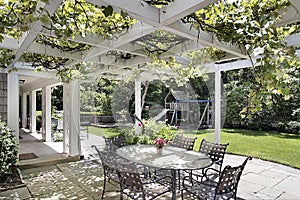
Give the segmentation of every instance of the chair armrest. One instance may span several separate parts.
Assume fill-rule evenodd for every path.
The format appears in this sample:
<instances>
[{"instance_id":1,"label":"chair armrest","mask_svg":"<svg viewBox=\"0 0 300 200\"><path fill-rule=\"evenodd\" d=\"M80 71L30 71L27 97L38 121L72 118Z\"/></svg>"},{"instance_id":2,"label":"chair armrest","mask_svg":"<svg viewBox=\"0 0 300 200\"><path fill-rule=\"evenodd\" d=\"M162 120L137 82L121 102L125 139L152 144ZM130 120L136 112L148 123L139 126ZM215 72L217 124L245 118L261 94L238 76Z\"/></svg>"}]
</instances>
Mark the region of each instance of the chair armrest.
<instances>
[{"instance_id":1,"label":"chair armrest","mask_svg":"<svg viewBox=\"0 0 300 200\"><path fill-rule=\"evenodd\" d=\"M166 176L168 175L161 177L163 176L156 177L158 176L152 175L151 178L148 178L142 179L143 184L147 184L158 183L162 185L168 185L168 186L172 184L172 178L170 176Z\"/></svg>"},{"instance_id":2,"label":"chair armrest","mask_svg":"<svg viewBox=\"0 0 300 200\"><path fill-rule=\"evenodd\" d=\"M216 186L217 183L215 181L211 180L206 180L202 181L201 179L201 181L190 177L191 176L185 176L184 178L183 176L182 182L183 190L184 190L186 183L185 183L187 180L190 185L188 186L193 185L198 185L200 184L210 186Z\"/></svg>"},{"instance_id":3,"label":"chair armrest","mask_svg":"<svg viewBox=\"0 0 300 200\"><path fill-rule=\"evenodd\" d=\"M220 171L214 168L206 168L203 172L203 176L201 180L203 181L206 180L215 180L219 177L220 173Z\"/></svg>"}]
</instances>

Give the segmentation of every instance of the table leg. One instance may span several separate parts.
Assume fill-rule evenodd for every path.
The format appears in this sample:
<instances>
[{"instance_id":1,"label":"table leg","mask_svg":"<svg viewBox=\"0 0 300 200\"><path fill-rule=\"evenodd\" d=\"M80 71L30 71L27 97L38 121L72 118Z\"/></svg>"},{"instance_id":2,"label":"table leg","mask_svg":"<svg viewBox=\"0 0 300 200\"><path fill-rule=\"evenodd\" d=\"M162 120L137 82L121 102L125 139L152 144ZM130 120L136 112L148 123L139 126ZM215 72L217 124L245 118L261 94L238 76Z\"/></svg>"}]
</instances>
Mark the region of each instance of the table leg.
<instances>
[{"instance_id":1,"label":"table leg","mask_svg":"<svg viewBox=\"0 0 300 200\"><path fill-rule=\"evenodd\" d=\"M172 200L176 200L176 188L177 186L176 183L177 185L176 181L177 183L176 174L176 170L171 170L172 180Z\"/></svg>"}]
</instances>

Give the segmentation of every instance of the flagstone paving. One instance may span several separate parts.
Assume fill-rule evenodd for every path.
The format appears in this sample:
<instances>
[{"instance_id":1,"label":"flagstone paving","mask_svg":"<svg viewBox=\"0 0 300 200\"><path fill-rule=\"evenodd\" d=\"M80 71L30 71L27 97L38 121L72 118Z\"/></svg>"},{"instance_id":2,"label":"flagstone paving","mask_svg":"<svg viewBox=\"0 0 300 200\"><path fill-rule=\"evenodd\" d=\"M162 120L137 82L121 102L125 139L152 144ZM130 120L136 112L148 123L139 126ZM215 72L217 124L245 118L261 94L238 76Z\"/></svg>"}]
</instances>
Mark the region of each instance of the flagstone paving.
<instances>
[{"instance_id":1,"label":"flagstone paving","mask_svg":"<svg viewBox=\"0 0 300 200\"><path fill-rule=\"evenodd\" d=\"M22 187L0 192L0 199L100 199L102 192L103 176L103 172L101 164L94 149L90 145L97 145L101 150L104 146L104 140L100 137L90 134L89 139L82 140L82 152L85 158L84 160L29 169L25 169L21 171L26 187ZM300 170L270 162L257 159L252 159L247 164L243 173L238 189L238 195L239 199L300 199ZM240 165L246 157L227 154L225 157L224 166L228 164L233 165ZM112 200L113 199L119 199L119 193L115 192L110 192L106 194L104 199ZM108 184L108 189L117 189L114 185ZM163 199L171 199L169 195Z\"/></svg>"}]
</instances>

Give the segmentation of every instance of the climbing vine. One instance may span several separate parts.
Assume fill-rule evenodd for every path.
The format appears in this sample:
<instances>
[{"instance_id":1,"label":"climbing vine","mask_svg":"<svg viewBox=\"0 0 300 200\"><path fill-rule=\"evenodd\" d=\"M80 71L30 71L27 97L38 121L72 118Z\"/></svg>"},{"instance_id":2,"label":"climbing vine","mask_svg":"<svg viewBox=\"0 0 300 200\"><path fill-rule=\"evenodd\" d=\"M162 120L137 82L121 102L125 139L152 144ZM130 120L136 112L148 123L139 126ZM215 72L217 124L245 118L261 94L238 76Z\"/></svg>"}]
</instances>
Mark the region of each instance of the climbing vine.
<instances>
[{"instance_id":1,"label":"climbing vine","mask_svg":"<svg viewBox=\"0 0 300 200\"><path fill-rule=\"evenodd\" d=\"M52 16L48 15L44 15L40 18L44 25L44 28L53 31L56 36L60 38L73 38L79 35L82 37L86 37L87 34L94 34L99 35L106 39L113 39L119 36L118 34L126 33L130 26L136 22L136 21L129 16L126 12L116 13L111 6L106 6L99 7L89 3L83 0L69 0L64 2Z\"/></svg>"},{"instance_id":2,"label":"climbing vine","mask_svg":"<svg viewBox=\"0 0 300 200\"><path fill-rule=\"evenodd\" d=\"M248 99L248 107L243 110L243 112L254 113L258 111L263 107L261 105L266 97L275 93L288 96L289 92L289 71L295 66L299 66L294 47L286 47L284 40L286 36L296 32L296 25L290 25L286 27L277 27L276 24L280 18L280 9L287 7L289 4L288 0L265 0L261 1L257 0L227 1L223 0L196 12L183 18L182 21L189 24L200 31L208 31L213 33L218 40L239 45L241 48L245 47L248 55L251 60L255 59L260 63L258 67L252 68L256 76L256 84L253 84Z\"/></svg>"},{"instance_id":3,"label":"climbing vine","mask_svg":"<svg viewBox=\"0 0 300 200\"><path fill-rule=\"evenodd\" d=\"M90 48L90 46L89 45L76 42L74 42L67 40L60 40L56 38L52 37L48 37L43 35L41 35L37 38L36 42L42 44L43 44L46 46L52 47L54 49L58 49L63 52L81 52L86 50Z\"/></svg>"},{"instance_id":4,"label":"climbing vine","mask_svg":"<svg viewBox=\"0 0 300 200\"><path fill-rule=\"evenodd\" d=\"M67 39L73 39L79 36L82 37L93 37L93 34L98 37L99 35L104 39L115 39L122 34L125 34L127 31L136 21L129 16L126 12L116 13L111 6L104 6L100 7L90 4L83 0L70 0L64 1L53 15L50 15L47 10L43 9L44 5L48 3L48 0L25 0L19 1L7 0L9 1L0 0L0 42L3 42L5 36L16 38L19 38L24 31L28 31L31 25L38 20L42 21L43 31L50 32L54 37L40 35L35 42L63 51L71 52L81 52L90 48L90 46L86 44L82 44L75 42L71 42ZM62 72L57 74L63 74L70 70L73 72L78 69L70 67L68 68L64 67L68 59L52 57L53 56L28 54L23 56L26 61L30 60L33 64L32 66L37 68L42 67L46 69L51 69L62 70ZM11 65L14 58L11 50L0 49L0 55L1 67L6 68Z\"/></svg>"},{"instance_id":5,"label":"climbing vine","mask_svg":"<svg viewBox=\"0 0 300 200\"><path fill-rule=\"evenodd\" d=\"M173 0L142 0L145 2L151 5L156 6L162 6L167 5L175 1Z\"/></svg>"}]
</instances>

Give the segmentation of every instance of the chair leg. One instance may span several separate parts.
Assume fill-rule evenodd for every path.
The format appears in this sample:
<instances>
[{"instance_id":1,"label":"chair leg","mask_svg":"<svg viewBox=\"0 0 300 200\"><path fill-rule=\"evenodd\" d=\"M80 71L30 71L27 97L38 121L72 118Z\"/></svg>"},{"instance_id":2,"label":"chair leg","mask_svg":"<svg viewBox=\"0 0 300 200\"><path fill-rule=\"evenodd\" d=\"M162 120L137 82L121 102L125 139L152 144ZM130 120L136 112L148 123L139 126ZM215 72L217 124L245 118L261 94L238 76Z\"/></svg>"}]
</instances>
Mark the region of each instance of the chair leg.
<instances>
[{"instance_id":1,"label":"chair leg","mask_svg":"<svg viewBox=\"0 0 300 200\"><path fill-rule=\"evenodd\" d=\"M183 200L183 189L181 189L181 200Z\"/></svg>"},{"instance_id":2,"label":"chair leg","mask_svg":"<svg viewBox=\"0 0 300 200\"><path fill-rule=\"evenodd\" d=\"M101 194L101 199L105 198L104 197L105 190L106 186L106 179L104 175L103 189L102 196Z\"/></svg>"},{"instance_id":3,"label":"chair leg","mask_svg":"<svg viewBox=\"0 0 300 200\"><path fill-rule=\"evenodd\" d=\"M123 190L121 188L120 195L120 200L123 200Z\"/></svg>"}]
</instances>

